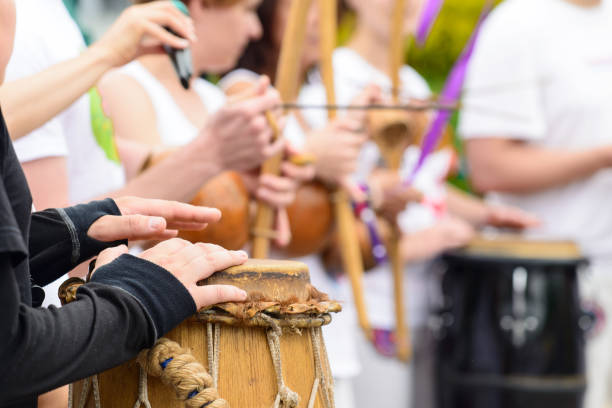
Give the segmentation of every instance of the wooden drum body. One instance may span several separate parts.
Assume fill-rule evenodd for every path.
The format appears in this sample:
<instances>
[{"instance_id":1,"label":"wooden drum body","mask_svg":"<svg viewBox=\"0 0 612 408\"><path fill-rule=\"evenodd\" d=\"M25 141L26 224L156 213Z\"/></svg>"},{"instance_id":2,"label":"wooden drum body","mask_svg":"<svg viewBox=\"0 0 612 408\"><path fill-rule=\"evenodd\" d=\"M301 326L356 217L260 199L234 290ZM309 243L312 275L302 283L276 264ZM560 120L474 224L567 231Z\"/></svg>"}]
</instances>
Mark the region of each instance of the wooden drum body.
<instances>
[{"instance_id":1,"label":"wooden drum body","mask_svg":"<svg viewBox=\"0 0 612 408\"><path fill-rule=\"evenodd\" d=\"M312 398L313 407L329 408L334 406L331 374L320 328L331 321L330 312L339 312L340 306L310 286L307 266L297 262L254 260L216 274L202 284L232 284L248 291L249 301L238 304L223 304L203 310L167 334L166 338L190 349L193 356L209 373L209 381L223 400L193 406L245 408L296 407L307 408ZM174 389L153 376L150 368L145 369L141 362L150 358L157 345L150 351L144 351L139 358L87 380L99 390L99 405L96 405L95 389L88 398L86 407L133 407L137 400L143 401L145 395L153 408L191 407L189 400L179 401ZM74 385L72 393L73 407L80 407L83 385L82 381ZM171 363L161 371L170 370ZM196 394L187 387L188 394ZM146 369L150 375L144 375Z\"/></svg>"}]
</instances>

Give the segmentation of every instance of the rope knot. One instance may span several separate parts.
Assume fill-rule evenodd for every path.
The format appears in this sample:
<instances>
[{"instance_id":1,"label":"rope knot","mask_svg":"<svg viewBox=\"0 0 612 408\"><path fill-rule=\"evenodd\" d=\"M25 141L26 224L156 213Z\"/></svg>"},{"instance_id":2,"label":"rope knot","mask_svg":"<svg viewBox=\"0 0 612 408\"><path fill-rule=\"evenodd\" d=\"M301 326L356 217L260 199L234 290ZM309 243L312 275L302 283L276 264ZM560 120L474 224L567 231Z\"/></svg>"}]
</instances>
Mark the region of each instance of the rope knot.
<instances>
[{"instance_id":1,"label":"rope knot","mask_svg":"<svg viewBox=\"0 0 612 408\"><path fill-rule=\"evenodd\" d=\"M279 389L278 393L280 401L280 406L284 408L296 408L299 403L299 395L295 392L290 389L285 385L284 385Z\"/></svg>"}]
</instances>

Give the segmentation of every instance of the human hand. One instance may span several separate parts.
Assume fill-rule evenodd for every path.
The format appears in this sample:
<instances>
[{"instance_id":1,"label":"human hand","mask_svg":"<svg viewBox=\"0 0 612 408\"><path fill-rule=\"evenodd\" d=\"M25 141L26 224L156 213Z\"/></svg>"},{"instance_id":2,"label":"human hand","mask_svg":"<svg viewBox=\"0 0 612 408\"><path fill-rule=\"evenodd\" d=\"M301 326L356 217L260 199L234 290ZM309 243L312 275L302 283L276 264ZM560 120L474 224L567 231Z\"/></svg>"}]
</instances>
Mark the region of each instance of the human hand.
<instances>
[{"instance_id":1,"label":"human hand","mask_svg":"<svg viewBox=\"0 0 612 408\"><path fill-rule=\"evenodd\" d=\"M277 91L269 87L270 83L268 77L262 77L253 89L247 91L254 96L246 100L242 98L236 102L230 103L211 116L199 136L191 143L190 147L198 156L199 160L205 159L209 164L214 164L219 171L229 170L246 171L259 167L265 160L281 152L285 145L284 139L280 138L273 142L274 132L266 116L266 112L274 110L281 102ZM282 130L283 122L279 121L279 126Z\"/></svg>"},{"instance_id":2,"label":"human hand","mask_svg":"<svg viewBox=\"0 0 612 408\"><path fill-rule=\"evenodd\" d=\"M146 54L163 52L162 45L167 45L174 48L183 49L189 47L189 42L196 40L193 21L169 1L156 1L147 4L137 5L127 8L99 41L92 45L91 49L101 52L112 67L122 66L142 55ZM178 36L169 32L164 27L172 29Z\"/></svg>"},{"instance_id":3,"label":"human hand","mask_svg":"<svg viewBox=\"0 0 612 408\"><path fill-rule=\"evenodd\" d=\"M91 225L88 231L90 237L99 241L110 242L126 239L131 240L147 240L152 239L163 240L175 237L179 230L202 230L208 223L217 222L222 216L218 209L195 206L179 202L131 197L122 197L114 200L122 215L118 216L107 215L100 218Z\"/></svg>"},{"instance_id":4,"label":"human hand","mask_svg":"<svg viewBox=\"0 0 612 408\"><path fill-rule=\"evenodd\" d=\"M410 234L403 236L400 245L403 259L407 262L413 262L432 258L445 251L462 247L468 244L475 237L475 229L468 223L458 218L452 217L447 217L440 220L435 224L429 228Z\"/></svg>"},{"instance_id":5,"label":"human hand","mask_svg":"<svg viewBox=\"0 0 612 408\"><path fill-rule=\"evenodd\" d=\"M311 132L307 139L306 146L306 150L315 157L315 170L318 177L331 184L341 184L341 181L355 172L358 158L362 147L368 137L363 124L350 118L345 116L330 123L321 130Z\"/></svg>"},{"instance_id":6,"label":"human hand","mask_svg":"<svg viewBox=\"0 0 612 408\"><path fill-rule=\"evenodd\" d=\"M394 224L396 221L398 214L405 210L406 206L411 202L420 202L423 198L423 194L412 187L404 185L397 171L393 171L385 169L376 169L372 174L369 181L374 209L378 211L386 220Z\"/></svg>"},{"instance_id":7,"label":"human hand","mask_svg":"<svg viewBox=\"0 0 612 408\"><path fill-rule=\"evenodd\" d=\"M519 230L536 227L541 224L540 220L535 216L529 213L515 207L497 206L488 205L487 208L487 212L484 223L486 225L501 228L519 229Z\"/></svg>"},{"instance_id":8,"label":"human hand","mask_svg":"<svg viewBox=\"0 0 612 408\"><path fill-rule=\"evenodd\" d=\"M192 297L198 309L215 304L227 302L238 302L246 300L247 296L246 292L233 286L223 285L210 285L198 286L198 282L202 281L218 271L245 263L248 257L244 251L229 251L219 246L211 244L192 244L187 241L175 238L161 243L141 253L139 257L155 264L169 271L183 284Z\"/></svg>"}]
</instances>

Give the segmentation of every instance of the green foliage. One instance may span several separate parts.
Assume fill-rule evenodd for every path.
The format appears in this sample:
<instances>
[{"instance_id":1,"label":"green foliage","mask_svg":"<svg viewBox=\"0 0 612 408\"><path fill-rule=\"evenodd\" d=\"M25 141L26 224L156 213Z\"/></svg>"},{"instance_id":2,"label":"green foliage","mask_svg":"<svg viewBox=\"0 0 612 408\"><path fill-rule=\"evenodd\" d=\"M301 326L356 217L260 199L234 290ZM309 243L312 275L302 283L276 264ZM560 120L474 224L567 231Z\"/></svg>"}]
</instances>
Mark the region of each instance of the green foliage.
<instances>
[{"instance_id":1,"label":"green foliage","mask_svg":"<svg viewBox=\"0 0 612 408\"><path fill-rule=\"evenodd\" d=\"M407 62L420 72L430 83L435 91L439 91L444 79L459 56L473 31L486 0L446 0L424 48L419 48L411 41L408 51Z\"/></svg>"}]
</instances>

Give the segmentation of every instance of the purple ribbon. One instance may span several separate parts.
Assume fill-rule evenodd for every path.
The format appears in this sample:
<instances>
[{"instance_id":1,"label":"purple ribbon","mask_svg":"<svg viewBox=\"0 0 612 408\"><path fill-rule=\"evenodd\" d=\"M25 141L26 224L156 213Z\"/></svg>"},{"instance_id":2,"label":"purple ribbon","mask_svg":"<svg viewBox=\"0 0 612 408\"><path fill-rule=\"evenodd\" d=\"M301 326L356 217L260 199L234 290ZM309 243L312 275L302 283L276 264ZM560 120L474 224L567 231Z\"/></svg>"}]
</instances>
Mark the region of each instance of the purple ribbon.
<instances>
[{"instance_id":1,"label":"purple ribbon","mask_svg":"<svg viewBox=\"0 0 612 408\"><path fill-rule=\"evenodd\" d=\"M388 261L387 252L383 242L378 231L375 213L371 207L371 201L367 200L362 202L354 203L354 210L357 217L359 217L366 227L370 238L372 254L377 266L380 265ZM368 186L364 184L360 184L359 187L366 193L370 192Z\"/></svg>"},{"instance_id":2,"label":"purple ribbon","mask_svg":"<svg viewBox=\"0 0 612 408\"><path fill-rule=\"evenodd\" d=\"M453 67L439 97L438 102L442 104L454 104L459 100L467 72L468 63L473 53L482 24L492 9L492 1L488 1L484 6L476 26L465 48ZM412 184L418 172L427 158L434 150L438 144L445 129L452 116L452 111L448 110L438 110L435 117L428 130L422 144L419 159L408 180L407 184Z\"/></svg>"},{"instance_id":3,"label":"purple ribbon","mask_svg":"<svg viewBox=\"0 0 612 408\"><path fill-rule=\"evenodd\" d=\"M439 14L445 0L428 0L424 7L419 24L417 28L416 35L416 44L422 47L424 45Z\"/></svg>"}]
</instances>

